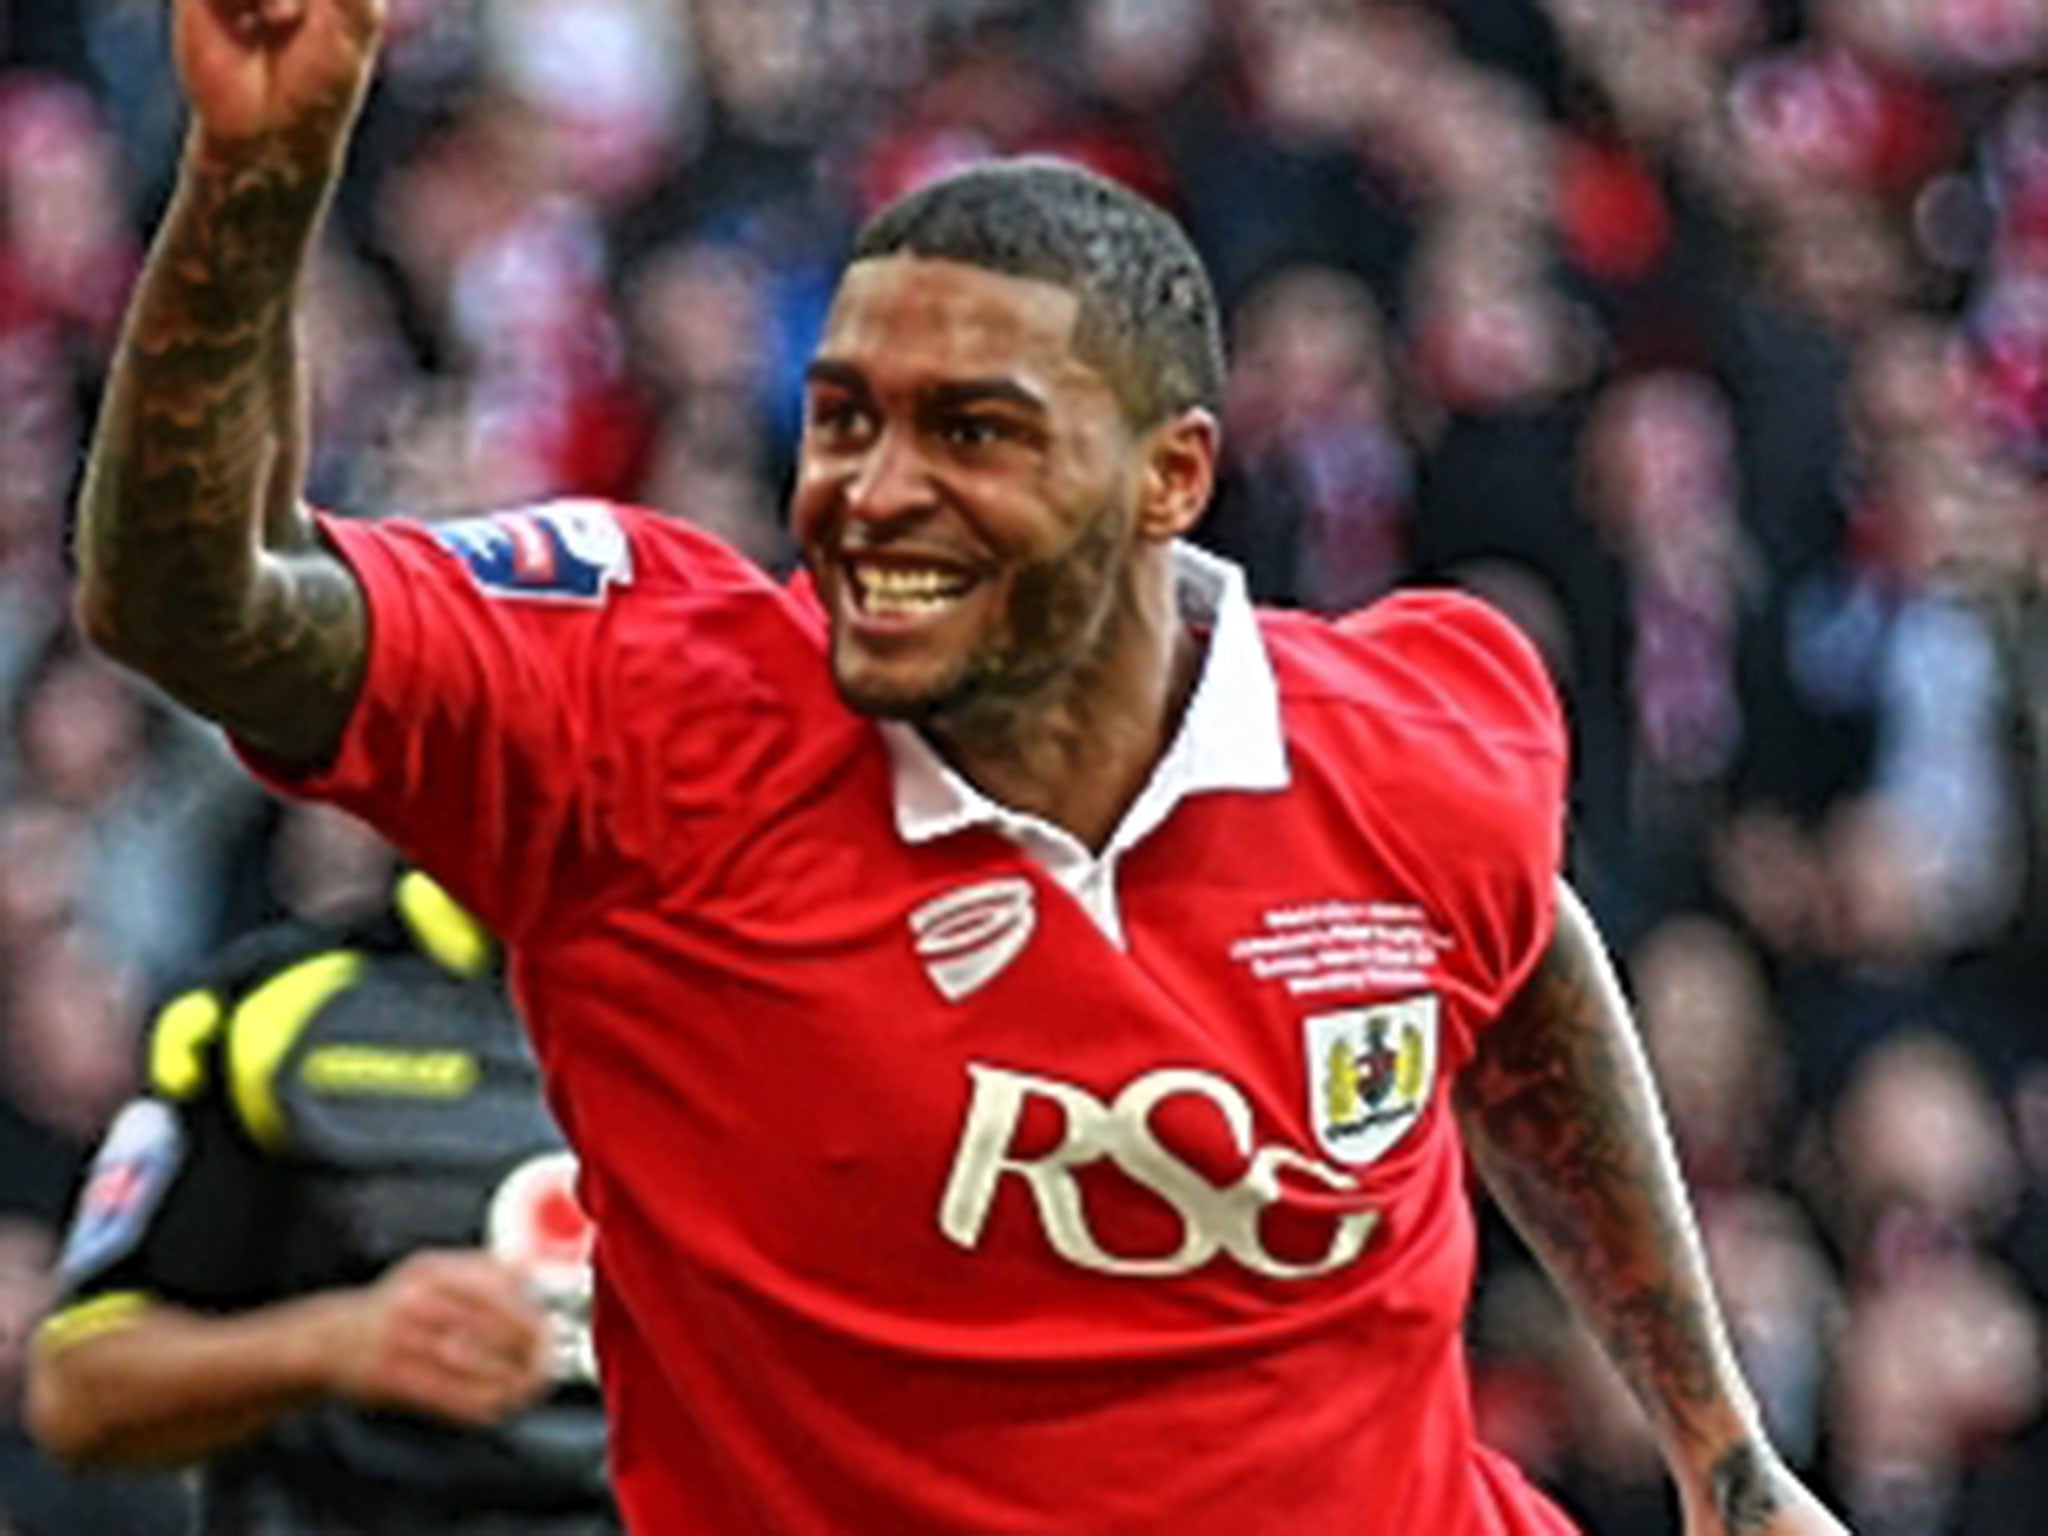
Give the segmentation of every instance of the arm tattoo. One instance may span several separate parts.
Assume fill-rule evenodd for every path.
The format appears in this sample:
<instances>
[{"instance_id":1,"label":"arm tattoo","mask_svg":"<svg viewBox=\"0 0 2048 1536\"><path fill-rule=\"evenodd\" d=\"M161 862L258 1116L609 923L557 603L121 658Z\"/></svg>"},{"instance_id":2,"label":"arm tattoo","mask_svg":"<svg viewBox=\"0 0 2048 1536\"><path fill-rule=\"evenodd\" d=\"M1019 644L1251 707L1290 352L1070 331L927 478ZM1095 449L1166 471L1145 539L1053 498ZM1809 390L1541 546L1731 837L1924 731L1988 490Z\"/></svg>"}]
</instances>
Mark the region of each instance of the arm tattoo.
<instances>
[{"instance_id":1,"label":"arm tattoo","mask_svg":"<svg viewBox=\"0 0 2048 1536\"><path fill-rule=\"evenodd\" d=\"M1718 1448L1749 1427L1748 1409L1718 1317L1678 1172L1641 1050L1598 936L1574 897L1562 893L1556 937L1543 964L1504 1016L1491 1028L1459 1083L1459 1107L1469 1146L1485 1181L1596 1334L1651 1417L1668 1452Z\"/></svg>"},{"instance_id":2,"label":"arm tattoo","mask_svg":"<svg viewBox=\"0 0 2048 1536\"><path fill-rule=\"evenodd\" d=\"M1780 1502L1775 1483L1773 1462L1755 1440L1743 1440L1724 1455L1712 1466L1710 1481L1713 1506L1729 1536L1738 1536L1764 1529L1779 1510Z\"/></svg>"},{"instance_id":3,"label":"arm tattoo","mask_svg":"<svg viewBox=\"0 0 2048 1536\"><path fill-rule=\"evenodd\" d=\"M189 704L282 756L314 760L334 746L359 681L366 633L361 600L350 573L320 546L298 499L305 430L295 342L296 292L334 176L331 153L312 135L282 133L225 162L189 154L176 198L133 303L88 466L80 520L81 607L96 638Z\"/></svg>"}]
</instances>

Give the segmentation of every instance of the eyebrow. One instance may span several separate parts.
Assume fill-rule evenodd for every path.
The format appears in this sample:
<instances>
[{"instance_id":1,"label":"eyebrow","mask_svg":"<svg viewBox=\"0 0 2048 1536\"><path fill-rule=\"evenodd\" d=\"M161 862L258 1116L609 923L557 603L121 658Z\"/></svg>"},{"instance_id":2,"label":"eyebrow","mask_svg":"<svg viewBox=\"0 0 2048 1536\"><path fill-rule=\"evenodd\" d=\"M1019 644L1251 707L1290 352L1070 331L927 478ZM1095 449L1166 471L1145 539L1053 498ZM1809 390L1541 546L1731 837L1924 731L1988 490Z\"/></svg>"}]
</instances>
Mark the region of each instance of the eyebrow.
<instances>
[{"instance_id":1,"label":"eyebrow","mask_svg":"<svg viewBox=\"0 0 2048 1536\"><path fill-rule=\"evenodd\" d=\"M866 377L852 365L828 358L816 358L806 366L803 377L806 384L826 384L865 396L870 393Z\"/></svg>"},{"instance_id":2,"label":"eyebrow","mask_svg":"<svg viewBox=\"0 0 2048 1536\"><path fill-rule=\"evenodd\" d=\"M1007 404L1041 416L1049 413L1049 405L1037 392L1012 379L999 377L951 381L935 386L928 393L928 403L944 408L959 408L984 404Z\"/></svg>"},{"instance_id":3,"label":"eyebrow","mask_svg":"<svg viewBox=\"0 0 2048 1536\"><path fill-rule=\"evenodd\" d=\"M955 409L982 404L1007 404L1040 416L1050 414L1049 404L1040 394L1014 379L1000 376L945 381L924 392L924 406ZM806 367L804 377L807 384L823 384L865 397L873 393L866 376L854 365L832 358L816 358Z\"/></svg>"}]
</instances>

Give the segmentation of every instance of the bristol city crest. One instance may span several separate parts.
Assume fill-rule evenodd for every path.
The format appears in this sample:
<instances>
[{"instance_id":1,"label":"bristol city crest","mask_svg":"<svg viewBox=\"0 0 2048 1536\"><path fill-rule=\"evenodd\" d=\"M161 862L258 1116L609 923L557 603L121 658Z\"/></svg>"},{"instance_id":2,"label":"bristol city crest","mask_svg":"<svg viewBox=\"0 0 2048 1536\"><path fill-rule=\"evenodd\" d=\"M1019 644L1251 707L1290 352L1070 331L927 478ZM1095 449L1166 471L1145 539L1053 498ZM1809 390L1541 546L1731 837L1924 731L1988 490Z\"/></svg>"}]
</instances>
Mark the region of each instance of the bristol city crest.
<instances>
[{"instance_id":1,"label":"bristol city crest","mask_svg":"<svg viewBox=\"0 0 2048 1536\"><path fill-rule=\"evenodd\" d=\"M1419 1120L1433 1093L1437 1070L1440 1003L1435 994L1314 1016L1304 1020L1310 1115L1323 1150L1337 1162L1357 1166L1373 1162L1395 1145Z\"/></svg>"}]
</instances>

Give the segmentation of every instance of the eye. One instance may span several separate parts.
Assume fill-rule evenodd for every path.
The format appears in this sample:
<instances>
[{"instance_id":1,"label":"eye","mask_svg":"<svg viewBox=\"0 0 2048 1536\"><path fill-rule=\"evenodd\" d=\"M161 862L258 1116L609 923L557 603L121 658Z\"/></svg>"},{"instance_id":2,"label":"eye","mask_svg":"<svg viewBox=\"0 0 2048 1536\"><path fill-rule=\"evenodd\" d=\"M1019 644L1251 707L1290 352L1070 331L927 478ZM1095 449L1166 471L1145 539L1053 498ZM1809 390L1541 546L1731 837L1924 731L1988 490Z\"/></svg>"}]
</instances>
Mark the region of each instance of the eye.
<instances>
[{"instance_id":1,"label":"eye","mask_svg":"<svg viewBox=\"0 0 2048 1536\"><path fill-rule=\"evenodd\" d=\"M813 397L807 412L807 425L818 435L830 438L856 437L867 432L873 423L869 408L851 395L833 394Z\"/></svg>"},{"instance_id":2,"label":"eye","mask_svg":"<svg viewBox=\"0 0 2048 1536\"><path fill-rule=\"evenodd\" d=\"M1019 425L1003 416L986 413L957 413L946 416L941 423L942 436L950 443L960 448L974 449L1027 441L1027 433Z\"/></svg>"}]
</instances>

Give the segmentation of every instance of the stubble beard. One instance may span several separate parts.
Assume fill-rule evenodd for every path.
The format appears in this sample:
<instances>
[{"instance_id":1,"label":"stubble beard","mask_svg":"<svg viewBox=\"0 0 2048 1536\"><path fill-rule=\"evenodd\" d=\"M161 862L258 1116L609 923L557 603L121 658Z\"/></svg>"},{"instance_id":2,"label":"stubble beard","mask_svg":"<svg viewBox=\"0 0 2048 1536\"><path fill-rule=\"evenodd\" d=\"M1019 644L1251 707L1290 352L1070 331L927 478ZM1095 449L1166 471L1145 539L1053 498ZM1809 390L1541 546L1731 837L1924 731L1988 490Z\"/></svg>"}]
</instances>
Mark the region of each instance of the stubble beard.
<instances>
[{"instance_id":1,"label":"stubble beard","mask_svg":"<svg viewBox=\"0 0 2048 1536\"><path fill-rule=\"evenodd\" d=\"M834 666L835 681L847 706L862 715L916 725L954 744L998 748L1014 740L1032 716L1066 684L1089 673L1110 629L1120 576L1118 559L1128 521L1110 506L1092 516L1076 543L1057 559L1021 569L1016 575L995 631L984 635L951 669L933 682L913 690L863 685L842 666Z\"/></svg>"}]
</instances>

